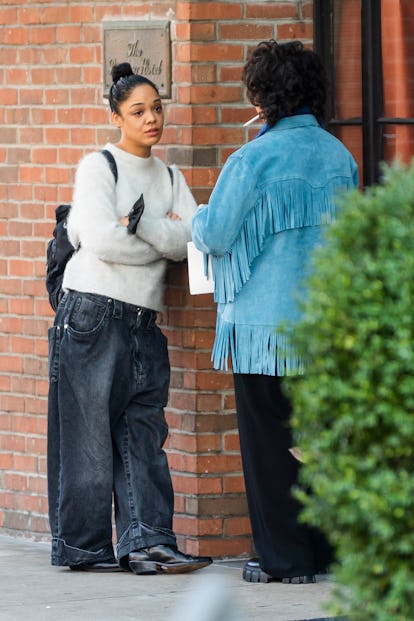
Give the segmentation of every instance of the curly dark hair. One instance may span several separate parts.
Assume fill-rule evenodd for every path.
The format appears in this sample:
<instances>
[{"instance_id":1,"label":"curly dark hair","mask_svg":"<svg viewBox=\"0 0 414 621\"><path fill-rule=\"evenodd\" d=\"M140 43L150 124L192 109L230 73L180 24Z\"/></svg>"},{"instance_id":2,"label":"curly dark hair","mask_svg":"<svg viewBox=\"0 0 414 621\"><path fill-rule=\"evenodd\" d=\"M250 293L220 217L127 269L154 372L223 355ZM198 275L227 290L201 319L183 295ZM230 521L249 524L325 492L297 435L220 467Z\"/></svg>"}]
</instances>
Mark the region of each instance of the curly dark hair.
<instances>
[{"instance_id":1,"label":"curly dark hair","mask_svg":"<svg viewBox=\"0 0 414 621\"><path fill-rule=\"evenodd\" d=\"M252 104L261 108L265 119L269 126L273 126L280 118L293 114L306 105L321 123L325 117L325 105L328 83L325 70L319 57L315 52L305 49L301 41L294 41L279 44L272 39L258 44L251 54L243 69L242 78L246 86L249 99Z\"/></svg>"},{"instance_id":2,"label":"curly dark hair","mask_svg":"<svg viewBox=\"0 0 414 621\"><path fill-rule=\"evenodd\" d=\"M126 62L113 66L111 70L111 75L113 82L110 88L109 95L109 102L111 111L119 114L119 105L129 97L131 91L137 86L143 84L147 84L153 87L156 92L159 93L157 86L150 80L144 76L134 73L130 64Z\"/></svg>"}]
</instances>

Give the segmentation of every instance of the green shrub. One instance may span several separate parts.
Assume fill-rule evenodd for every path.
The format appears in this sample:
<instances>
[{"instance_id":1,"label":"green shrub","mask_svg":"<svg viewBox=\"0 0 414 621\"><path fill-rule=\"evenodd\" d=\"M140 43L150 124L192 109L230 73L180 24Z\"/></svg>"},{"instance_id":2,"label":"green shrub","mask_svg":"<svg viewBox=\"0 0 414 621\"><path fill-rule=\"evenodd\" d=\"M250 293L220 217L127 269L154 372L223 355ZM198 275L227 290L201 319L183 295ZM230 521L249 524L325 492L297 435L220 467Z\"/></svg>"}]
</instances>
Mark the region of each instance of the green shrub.
<instances>
[{"instance_id":1,"label":"green shrub","mask_svg":"<svg viewBox=\"0 0 414 621\"><path fill-rule=\"evenodd\" d=\"M338 584L333 611L338 614L350 614L364 621L412 621L414 617L414 238L414 163L409 169L384 167L384 183L366 191L350 193L341 203L338 221L327 232L327 243L315 253L315 270L308 282L310 293L303 321L297 330L296 337L300 348L309 361L308 372L293 382L291 388L295 414L294 425L298 444L303 448L306 464L302 470L302 483L313 486L313 494L299 493L304 505L304 519L323 528L337 548L337 564L334 569Z\"/></svg>"}]
</instances>

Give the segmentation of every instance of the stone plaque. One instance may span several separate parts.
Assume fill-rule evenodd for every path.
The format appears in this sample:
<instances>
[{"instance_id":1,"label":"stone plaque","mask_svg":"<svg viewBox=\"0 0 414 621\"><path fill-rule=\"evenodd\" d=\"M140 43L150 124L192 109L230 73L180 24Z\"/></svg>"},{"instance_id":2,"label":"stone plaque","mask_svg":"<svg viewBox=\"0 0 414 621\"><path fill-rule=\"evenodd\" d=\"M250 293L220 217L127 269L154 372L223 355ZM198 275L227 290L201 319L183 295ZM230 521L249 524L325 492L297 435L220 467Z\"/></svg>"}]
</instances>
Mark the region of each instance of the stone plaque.
<instances>
[{"instance_id":1,"label":"stone plaque","mask_svg":"<svg viewBox=\"0 0 414 621\"><path fill-rule=\"evenodd\" d=\"M111 70L114 65L123 62L129 62L134 72L143 75L155 83L159 90L161 97L166 98L171 98L171 51L169 27L169 22L129 21L125 22L103 22L104 48L103 46L104 95L108 96L110 86L112 85Z\"/></svg>"}]
</instances>

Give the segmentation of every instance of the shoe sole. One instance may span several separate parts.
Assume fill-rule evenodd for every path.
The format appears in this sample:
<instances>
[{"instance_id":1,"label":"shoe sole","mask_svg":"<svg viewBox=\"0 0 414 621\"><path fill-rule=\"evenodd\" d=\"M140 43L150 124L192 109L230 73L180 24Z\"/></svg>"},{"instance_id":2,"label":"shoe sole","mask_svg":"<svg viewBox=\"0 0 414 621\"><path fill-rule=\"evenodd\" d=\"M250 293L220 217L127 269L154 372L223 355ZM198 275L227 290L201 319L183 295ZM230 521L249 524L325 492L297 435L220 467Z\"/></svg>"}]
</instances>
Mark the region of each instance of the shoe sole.
<instances>
[{"instance_id":1,"label":"shoe sole","mask_svg":"<svg viewBox=\"0 0 414 621\"><path fill-rule=\"evenodd\" d=\"M70 566L70 570L73 571L83 572L96 573L106 573L123 572L124 570L122 567L118 566L119 567L105 568L97 568L89 567L86 565L84 566Z\"/></svg>"},{"instance_id":2,"label":"shoe sole","mask_svg":"<svg viewBox=\"0 0 414 621\"><path fill-rule=\"evenodd\" d=\"M276 580L270 575L265 572L259 568L255 569L256 568L246 568L246 566L243 570L243 579L248 582L253 583L268 583Z\"/></svg>"},{"instance_id":3,"label":"shoe sole","mask_svg":"<svg viewBox=\"0 0 414 621\"><path fill-rule=\"evenodd\" d=\"M132 572L137 575L153 575L158 573L177 574L192 572L207 566L212 563L208 562L180 563L171 564L167 563L161 563L153 561L130 561L129 566Z\"/></svg>"},{"instance_id":4,"label":"shoe sole","mask_svg":"<svg viewBox=\"0 0 414 621\"><path fill-rule=\"evenodd\" d=\"M288 578L277 578L270 575L265 572L259 568L252 568L244 567L242 576L244 580L251 583L263 583L278 582L284 584L308 584L315 583L316 579L314 575L310 575L300 576Z\"/></svg>"}]
</instances>

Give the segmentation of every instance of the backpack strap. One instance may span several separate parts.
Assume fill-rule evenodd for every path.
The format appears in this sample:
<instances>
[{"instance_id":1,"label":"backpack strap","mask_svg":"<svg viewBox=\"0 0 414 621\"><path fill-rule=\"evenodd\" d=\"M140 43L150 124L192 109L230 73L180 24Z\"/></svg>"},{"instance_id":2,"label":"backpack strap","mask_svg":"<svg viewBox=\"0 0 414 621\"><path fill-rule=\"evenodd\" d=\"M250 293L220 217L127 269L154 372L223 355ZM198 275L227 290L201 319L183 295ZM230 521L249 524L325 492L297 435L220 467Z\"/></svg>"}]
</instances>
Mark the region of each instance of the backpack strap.
<instances>
[{"instance_id":1,"label":"backpack strap","mask_svg":"<svg viewBox=\"0 0 414 621\"><path fill-rule=\"evenodd\" d=\"M110 151L106 149L102 149L101 152L105 157L107 160L113 174L116 183L118 179L118 174L117 165L115 159L113 155ZM174 183L174 177L173 172L170 166L167 166L168 171L170 176L171 184L172 186Z\"/></svg>"},{"instance_id":2,"label":"backpack strap","mask_svg":"<svg viewBox=\"0 0 414 621\"><path fill-rule=\"evenodd\" d=\"M117 165L115 159L113 155L109 150L105 149L104 149L100 151L105 157L107 160L116 183L118 179L118 174Z\"/></svg>"}]
</instances>

